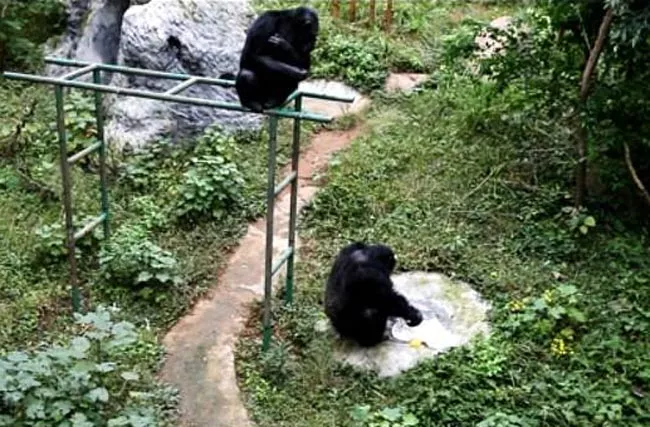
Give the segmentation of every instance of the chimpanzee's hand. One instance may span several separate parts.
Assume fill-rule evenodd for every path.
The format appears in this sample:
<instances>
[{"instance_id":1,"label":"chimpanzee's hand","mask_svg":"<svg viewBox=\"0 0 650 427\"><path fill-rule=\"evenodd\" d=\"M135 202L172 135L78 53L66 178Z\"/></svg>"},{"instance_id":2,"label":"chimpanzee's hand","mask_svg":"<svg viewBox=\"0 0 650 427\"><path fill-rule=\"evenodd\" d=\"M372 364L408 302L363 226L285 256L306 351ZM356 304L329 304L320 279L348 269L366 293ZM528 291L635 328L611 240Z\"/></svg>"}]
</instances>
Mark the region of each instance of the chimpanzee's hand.
<instances>
[{"instance_id":1,"label":"chimpanzee's hand","mask_svg":"<svg viewBox=\"0 0 650 427\"><path fill-rule=\"evenodd\" d=\"M405 319L408 326L410 327L414 327L418 325L422 322L423 318L422 314L419 310L415 308L411 308L409 315L407 319Z\"/></svg>"}]
</instances>

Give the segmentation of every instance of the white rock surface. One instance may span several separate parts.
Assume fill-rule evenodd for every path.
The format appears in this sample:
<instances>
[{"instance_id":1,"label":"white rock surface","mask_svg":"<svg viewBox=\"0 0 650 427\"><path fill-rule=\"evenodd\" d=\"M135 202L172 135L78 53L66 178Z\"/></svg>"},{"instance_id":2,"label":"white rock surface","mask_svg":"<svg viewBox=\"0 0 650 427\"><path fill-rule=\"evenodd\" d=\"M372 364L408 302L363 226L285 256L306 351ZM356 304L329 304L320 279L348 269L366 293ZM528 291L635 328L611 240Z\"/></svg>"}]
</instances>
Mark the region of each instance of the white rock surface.
<instances>
[{"instance_id":1,"label":"white rock surface","mask_svg":"<svg viewBox=\"0 0 650 427\"><path fill-rule=\"evenodd\" d=\"M68 0L68 30L49 54L93 62L113 63L152 70L217 77L224 73L237 73L239 56L245 40L247 28L255 17L248 0ZM130 146L139 148L172 132L174 137L184 137L198 132L215 123L227 129L256 128L261 124L261 116L211 108L167 103L123 96L111 96L106 98L107 120L105 132L109 142L118 147ZM164 92L178 83L178 81L114 74L105 76L105 82L124 87ZM198 85L184 91L182 95L212 100L239 103L234 88ZM69 68L52 66L47 71L53 75L68 72Z\"/></svg>"},{"instance_id":2,"label":"white rock surface","mask_svg":"<svg viewBox=\"0 0 650 427\"><path fill-rule=\"evenodd\" d=\"M376 371L380 377L394 376L415 366L422 360L434 357L438 354L457 346L466 345L476 336L489 333L489 326L486 319L490 306L466 283L451 280L445 276L435 273L411 272L392 276L396 290L404 295L411 303L422 311L425 320L417 327L409 328L400 318L387 328L391 331L391 338L372 348L365 349L348 342L339 342L335 351L336 358L342 362L363 369Z\"/></svg>"},{"instance_id":3,"label":"white rock surface","mask_svg":"<svg viewBox=\"0 0 650 427\"><path fill-rule=\"evenodd\" d=\"M126 12L123 20L118 60L119 64L134 67L218 78L223 73L237 73L239 56L245 40L246 30L253 16L247 0L216 1L212 0L153 0L146 4L131 6ZM118 97L111 106L106 134L110 141L120 146L128 145L138 148L170 131L176 136L190 135L201 131L215 122L227 129L253 128L260 125L262 116L206 107L175 104L131 98ZM182 95L220 101L239 103L234 89L214 86L196 85L182 92ZM119 75L112 82L121 86L158 91L165 91L179 83L174 81Z\"/></svg>"}]
</instances>

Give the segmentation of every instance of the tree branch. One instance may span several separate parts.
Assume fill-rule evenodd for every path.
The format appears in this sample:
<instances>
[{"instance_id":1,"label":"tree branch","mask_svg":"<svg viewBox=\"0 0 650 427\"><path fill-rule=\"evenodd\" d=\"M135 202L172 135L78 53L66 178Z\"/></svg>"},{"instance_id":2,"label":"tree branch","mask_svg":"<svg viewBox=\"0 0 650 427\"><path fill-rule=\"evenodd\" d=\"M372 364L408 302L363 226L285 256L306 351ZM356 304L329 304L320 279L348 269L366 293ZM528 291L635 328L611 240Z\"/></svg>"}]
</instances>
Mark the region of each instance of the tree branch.
<instances>
[{"instance_id":1,"label":"tree branch","mask_svg":"<svg viewBox=\"0 0 650 427\"><path fill-rule=\"evenodd\" d=\"M633 165L631 157L630 148L626 142L624 142L625 157L625 161L629 172L635 184L642 194L646 203L650 206L650 193L640 179Z\"/></svg>"},{"instance_id":2,"label":"tree branch","mask_svg":"<svg viewBox=\"0 0 650 427\"><path fill-rule=\"evenodd\" d=\"M593 75L605 45L606 40L610 30L614 15L613 9L609 7L601 23L596 41L590 52L581 80L579 100L583 108L587 101L594 80ZM576 183L575 206L577 208L581 207L584 201L586 190L587 162L587 131L580 121L578 115L577 126L577 145L578 163L576 171Z\"/></svg>"}]
</instances>

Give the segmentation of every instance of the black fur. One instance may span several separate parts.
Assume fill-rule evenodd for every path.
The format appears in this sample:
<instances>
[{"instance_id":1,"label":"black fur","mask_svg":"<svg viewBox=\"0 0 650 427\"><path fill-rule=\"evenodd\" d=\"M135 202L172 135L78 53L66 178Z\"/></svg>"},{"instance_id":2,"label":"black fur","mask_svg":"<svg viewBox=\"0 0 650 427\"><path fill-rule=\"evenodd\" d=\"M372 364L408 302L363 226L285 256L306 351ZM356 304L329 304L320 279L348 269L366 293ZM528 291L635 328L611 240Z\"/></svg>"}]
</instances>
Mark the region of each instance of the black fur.
<instances>
[{"instance_id":1,"label":"black fur","mask_svg":"<svg viewBox=\"0 0 650 427\"><path fill-rule=\"evenodd\" d=\"M257 112L281 106L289 95L297 89L299 82L307 78L311 63L310 55L315 46L319 28L318 14L313 10L305 6L292 9L267 11L258 17L249 29L240 60L240 69L236 78L236 88L241 104Z\"/></svg>"},{"instance_id":2,"label":"black fur","mask_svg":"<svg viewBox=\"0 0 650 427\"><path fill-rule=\"evenodd\" d=\"M420 311L408 303L406 299L394 290L390 276L395 267L396 261L392 249L384 245L368 245L357 242L344 247L338 255L333 265L327 283L325 297L325 311L334 328L341 336L355 341L362 346L368 347L376 345L383 340L388 317L400 317L405 319L410 326L421 324L422 318Z\"/></svg>"}]
</instances>

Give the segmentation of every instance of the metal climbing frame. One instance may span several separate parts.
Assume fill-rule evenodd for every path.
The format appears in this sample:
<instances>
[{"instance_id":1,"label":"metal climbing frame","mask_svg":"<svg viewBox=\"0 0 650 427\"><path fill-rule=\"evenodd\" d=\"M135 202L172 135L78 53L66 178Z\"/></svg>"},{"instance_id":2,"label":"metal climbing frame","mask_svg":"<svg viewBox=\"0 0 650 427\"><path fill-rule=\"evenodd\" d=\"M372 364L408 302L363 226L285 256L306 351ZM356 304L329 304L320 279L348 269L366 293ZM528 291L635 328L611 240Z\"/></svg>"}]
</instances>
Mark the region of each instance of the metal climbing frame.
<instances>
[{"instance_id":1,"label":"metal climbing frame","mask_svg":"<svg viewBox=\"0 0 650 427\"><path fill-rule=\"evenodd\" d=\"M109 236L110 215L107 184L106 157L106 147L103 124L102 93L107 93L257 114L237 103L230 103L178 95L195 84L234 87L234 81L105 64L87 62L58 58L46 58L46 63L60 66L73 67L77 69L59 77L51 77L6 71L1 75L8 79L53 85L56 103L56 120L59 143L65 217L66 241L70 271L71 299L74 311L81 311L81 295L75 255L76 243L102 223L105 236ZM293 298L295 244L297 213L298 167L300 144L300 126L302 120L324 123L330 122L332 118L317 114L302 111L302 98L311 98L350 103L353 99L297 90L289 97L282 108L261 112L269 117L268 172L264 291L263 334L263 350L268 348L272 334L272 278L286 262L285 302L290 303ZM101 213L77 232L74 227L70 168L75 162L97 150L100 158L100 177ZM64 91L66 87L93 91L95 95L95 110L98 141L68 158L64 108ZM274 264L273 260L273 237L275 198L291 184L288 247ZM291 164L291 173L275 186L275 177L278 121L281 117L294 119ZM106 85L100 82L104 72L175 80L181 82L165 92L157 92ZM92 83L75 80L92 72ZM293 102L293 109L284 108Z\"/></svg>"}]
</instances>

